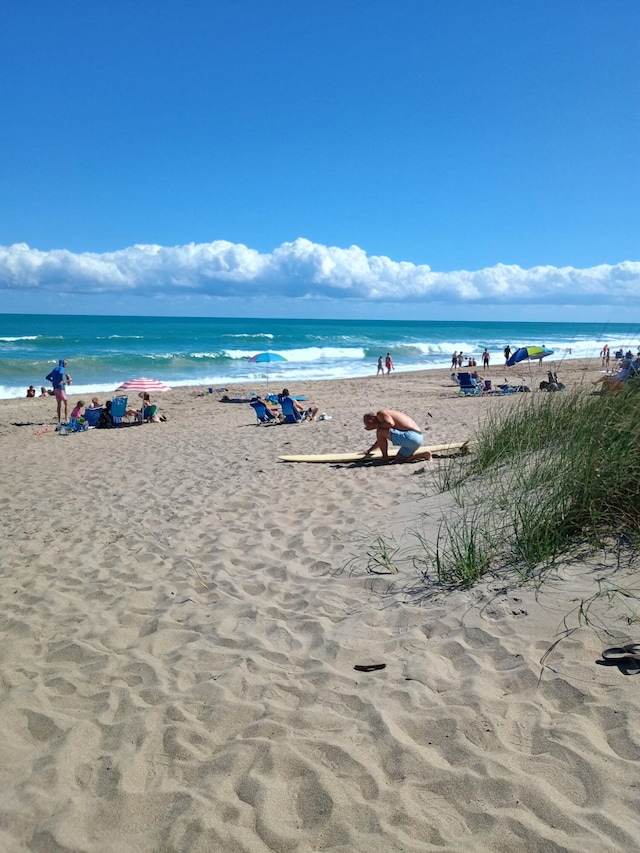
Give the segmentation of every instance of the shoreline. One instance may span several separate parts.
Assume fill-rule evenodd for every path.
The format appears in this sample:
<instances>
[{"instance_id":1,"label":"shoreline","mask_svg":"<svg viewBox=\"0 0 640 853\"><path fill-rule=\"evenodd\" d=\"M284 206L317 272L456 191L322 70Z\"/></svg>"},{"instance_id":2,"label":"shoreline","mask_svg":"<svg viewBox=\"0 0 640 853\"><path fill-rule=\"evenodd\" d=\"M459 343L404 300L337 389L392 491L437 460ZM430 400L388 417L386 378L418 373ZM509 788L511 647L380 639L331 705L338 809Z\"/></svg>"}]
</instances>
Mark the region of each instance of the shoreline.
<instances>
[{"instance_id":1,"label":"shoreline","mask_svg":"<svg viewBox=\"0 0 640 853\"><path fill-rule=\"evenodd\" d=\"M579 371L597 370L601 372L616 373L616 362L613 358L607 371L603 368L599 357L588 358L573 356L554 360L544 358L539 366L538 362L532 363L530 370L528 362L508 368L504 363L490 365L486 376L492 379L497 373L502 374L500 378L513 381L542 373L545 377L548 370L561 373ZM171 385L172 390L192 391L197 388L203 390L213 387L215 397L220 387L239 389L243 392L254 391L261 394L267 383L264 376L255 380L226 382L226 386L221 386L217 380L195 381L185 384ZM452 372L463 372L476 370L482 375L483 369L479 363L474 367L463 366L454 370L450 366L422 367L407 369L394 369L391 378L405 376L420 378L426 375L432 375L438 378L449 377ZM68 397L92 396L96 394L106 396L115 392L115 387L103 382L92 385L80 383L75 380L68 393ZM353 382L365 381L369 379L388 379L372 373L358 375L295 380L295 384ZM294 379L280 379L276 382L271 377L268 384L271 389L294 384ZM20 396L0 397L0 402L25 399L25 388ZM36 385L36 398L40 398L40 385ZM43 386L48 388L50 382Z\"/></svg>"},{"instance_id":2,"label":"shoreline","mask_svg":"<svg viewBox=\"0 0 640 853\"><path fill-rule=\"evenodd\" d=\"M594 665L603 647L634 639L615 602L599 603L598 617L613 631L607 638L580 621L577 609L608 577L623 586L630 578L607 552L556 568L542 587L513 588L501 578L488 578L469 591L420 598L418 569L411 565L411 529L421 516L431 537L456 504L432 491L439 460L390 467L287 464L278 455L364 449L371 443L361 414L385 405L407 411L425 428L425 444L468 440L486 416L505 411L530 395L461 398L447 368L376 377L290 383L290 390L318 404L331 420L287 426L259 427L250 405L223 404L188 385L154 397L167 423L60 436L54 432L54 398L0 400L0 475L5 483L0 594L4 672L0 775L4 788L2 836L7 851L42 848L88 851L246 851L334 849L375 853L392 850L516 850L526 836L531 846L573 851L634 849L640 840L629 767L639 759L636 721L637 685L616 668ZM367 573L367 553L377 538L396 543L402 569L398 576ZM559 376L570 390L602 377L600 359L576 360ZM505 374L500 364L486 374L497 384ZM361 673L353 667L375 665L385 669ZM546 379L545 361L531 376ZM562 640L565 617L573 631ZM237 394L256 388L238 382Z\"/></svg>"}]
</instances>

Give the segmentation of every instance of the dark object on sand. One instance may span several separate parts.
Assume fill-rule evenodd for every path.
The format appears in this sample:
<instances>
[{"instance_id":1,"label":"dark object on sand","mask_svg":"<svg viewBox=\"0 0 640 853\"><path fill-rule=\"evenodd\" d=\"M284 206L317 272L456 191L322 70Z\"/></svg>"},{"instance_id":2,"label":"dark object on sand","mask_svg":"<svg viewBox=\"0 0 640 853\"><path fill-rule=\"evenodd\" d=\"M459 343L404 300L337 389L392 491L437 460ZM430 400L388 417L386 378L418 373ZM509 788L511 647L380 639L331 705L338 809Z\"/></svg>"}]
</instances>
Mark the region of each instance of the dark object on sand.
<instances>
[{"instance_id":1,"label":"dark object on sand","mask_svg":"<svg viewBox=\"0 0 640 853\"><path fill-rule=\"evenodd\" d=\"M640 643L633 643L620 647L615 647L607 649L602 652L603 659L608 660L617 660L627 658L629 658L640 661Z\"/></svg>"},{"instance_id":2,"label":"dark object on sand","mask_svg":"<svg viewBox=\"0 0 640 853\"><path fill-rule=\"evenodd\" d=\"M566 390L566 386L558 380L556 372L548 371L548 381L541 381L539 385L539 389L551 392L562 391Z\"/></svg>"},{"instance_id":3,"label":"dark object on sand","mask_svg":"<svg viewBox=\"0 0 640 853\"><path fill-rule=\"evenodd\" d=\"M520 393L526 393L530 392L530 388L522 383L515 384L505 381L505 383L499 384L498 387L503 394Z\"/></svg>"},{"instance_id":4,"label":"dark object on sand","mask_svg":"<svg viewBox=\"0 0 640 853\"><path fill-rule=\"evenodd\" d=\"M387 664L381 663L383 664L359 665L355 665L353 669L362 672L371 672L381 670L385 668Z\"/></svg>"}]
</instances>

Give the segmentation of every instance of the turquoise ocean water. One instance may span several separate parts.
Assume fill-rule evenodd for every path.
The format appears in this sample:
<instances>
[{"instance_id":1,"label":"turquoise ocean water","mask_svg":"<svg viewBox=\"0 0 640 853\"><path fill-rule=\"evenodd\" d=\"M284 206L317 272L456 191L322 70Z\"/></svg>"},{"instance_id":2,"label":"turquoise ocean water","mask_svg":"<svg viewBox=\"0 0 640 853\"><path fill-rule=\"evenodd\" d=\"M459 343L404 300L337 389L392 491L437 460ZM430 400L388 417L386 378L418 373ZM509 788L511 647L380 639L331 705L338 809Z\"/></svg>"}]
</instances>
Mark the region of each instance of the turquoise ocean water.
<instances>
[{"instance_id":1,"label":"turquoise ocean water","mask_svg":"<svg viewBox=\"0 0 640 853\"><path fill-rule=\"evenodd\" d=\"M606 342L613 351L619 347L636 351L640 342L640 328L637 324L553 323L249 319L34 315L0 314L0 398L22 397L28 385L51 387L44 378L61 357L68 359L74 393L109 392L128 379L142 376L159 379L169 385L224 386L235 382L250 383L261 389L266 378L266 366L249 363L250 356L269 350L283 355L288 361L269 365L269 383L295 386L296 380L344 378L375 374L378 357L390 351L397 371L449 367L453 350L478 357L486 345L495 364L503 363L504 346L545 345L555 351L549 363L559 370L565 358L596 357ZM518 367L506 369L506 375L517 372Z\"/></svg>"}]
</instances>

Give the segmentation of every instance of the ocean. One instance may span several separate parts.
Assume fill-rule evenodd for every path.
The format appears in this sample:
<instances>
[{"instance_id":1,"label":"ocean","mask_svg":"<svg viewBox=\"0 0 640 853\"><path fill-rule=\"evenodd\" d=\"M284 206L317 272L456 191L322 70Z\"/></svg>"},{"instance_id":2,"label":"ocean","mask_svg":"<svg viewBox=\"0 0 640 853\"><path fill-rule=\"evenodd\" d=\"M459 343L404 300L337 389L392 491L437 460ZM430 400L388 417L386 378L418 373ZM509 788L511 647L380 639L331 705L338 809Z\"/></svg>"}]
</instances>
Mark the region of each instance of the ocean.
<instances>
[{"instance_id":1,"label":"ocean","mask_svg":"<svg viewBox=\"0 0 640 853\"><path fill-rule=\"evenodd\" d=\"M448 367L454 350L478 358L486 346L493 364L503 364L504 346L545 345L555 351L547 360L558 371L566 358L597 357L606 342L613 352L619 348L638 350L640 327L629 324L432 321L298 320L286 319L83 316L0 314L0 398L23 397L29 385L51 387L44 379L60 358L67 358L73 393L110 392L126 380L143 376L158 379L167 384L222 388L231 383L246 383L263 392L265 380L274 386L295 386L297 380L334 379L376 374L377 358L390 352L397 372ZM266 350L282 355L287 360L267 365L250 363L250 357ZM513 375L523 367L507 368L505 375Z\"/></svg>"}]
</instances>

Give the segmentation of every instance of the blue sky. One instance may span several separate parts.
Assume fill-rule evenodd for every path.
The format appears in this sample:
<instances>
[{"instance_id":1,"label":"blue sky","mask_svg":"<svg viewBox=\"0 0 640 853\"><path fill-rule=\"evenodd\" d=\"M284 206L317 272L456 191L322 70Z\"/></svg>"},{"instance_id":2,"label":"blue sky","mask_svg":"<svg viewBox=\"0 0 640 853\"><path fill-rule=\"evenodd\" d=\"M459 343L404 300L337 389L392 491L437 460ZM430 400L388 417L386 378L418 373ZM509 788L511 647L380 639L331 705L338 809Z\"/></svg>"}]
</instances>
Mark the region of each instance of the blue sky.
<instances>
[{"instance_id":1,"label":"blue sky","mask_svg":"<svg viewBox=\"0 0 640 853\"><path fill-rule=\"evenodd\" d=\"M640 3L635 0L432 0L296 0L113 0L102 4L63 0L14 0L5 5L0 36L0 198L0 286L5 311L251 315L543 319L539 312L551 303L560 319L627 319L630 311L640 318Z\"/></svg>"}]
</instances>

